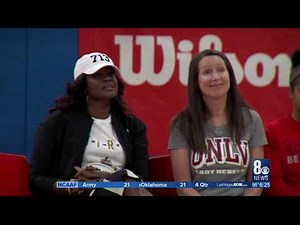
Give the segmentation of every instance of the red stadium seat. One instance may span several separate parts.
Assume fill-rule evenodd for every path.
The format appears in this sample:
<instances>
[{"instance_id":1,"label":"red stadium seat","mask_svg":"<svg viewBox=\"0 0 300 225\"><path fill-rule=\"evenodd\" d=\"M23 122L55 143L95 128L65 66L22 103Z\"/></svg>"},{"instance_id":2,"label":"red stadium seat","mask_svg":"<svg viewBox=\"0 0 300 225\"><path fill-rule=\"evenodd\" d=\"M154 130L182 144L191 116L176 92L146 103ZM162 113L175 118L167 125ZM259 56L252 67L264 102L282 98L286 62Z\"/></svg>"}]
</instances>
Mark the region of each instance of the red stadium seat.
<instances>
[{"instance_id":1,"label":"red stadium seat","mask_svg":"<svg viewBox=\"0 0 300 225\"><path fill-rule=\"evenodd\" d=\"M29 188L29 175L30 169L29 164L26 157L22 155L6 153L0 153L0 196L30 196L32 195Z\"/></svg>"},{"instance_id":2,"label":"red stadium seat","mask_svg":"<svg viewBox=\"0 0 300 225\"><path fill-rule=\"evenodd\" d=\"M171 162L170 159L170 155L162 155L160 156L151 156L149 161L150 165L150 177L149 181L174 181L172 170ZM154 196L177 196L177 194L176 189L172 188L152 188L151 190Z\"/></svg>"}]
</instances>

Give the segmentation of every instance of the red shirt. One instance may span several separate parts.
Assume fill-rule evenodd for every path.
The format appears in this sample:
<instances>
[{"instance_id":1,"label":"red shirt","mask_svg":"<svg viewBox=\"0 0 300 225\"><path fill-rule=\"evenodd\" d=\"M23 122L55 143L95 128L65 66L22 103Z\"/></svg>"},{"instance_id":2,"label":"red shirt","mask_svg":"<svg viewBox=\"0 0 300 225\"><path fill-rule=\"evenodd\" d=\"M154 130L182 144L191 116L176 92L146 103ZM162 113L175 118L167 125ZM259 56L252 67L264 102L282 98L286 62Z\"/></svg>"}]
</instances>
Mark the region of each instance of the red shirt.
<instances>
[{"instance_id":1,"label":"red shirt","mask_svg":"<svg viewBox=\"0 0 300 225\"><path fill-rule=\"evenodd\" d=\"M289 113L289 115L281 119L274 120L267 125L266 130L267 137L268 141L268 145L265 146L265 158L270 158L271 168L271 187L264 189L263 194L266 195L271 195L300 196L300 123L294 120Z\"/></svg>"}]
</instances>

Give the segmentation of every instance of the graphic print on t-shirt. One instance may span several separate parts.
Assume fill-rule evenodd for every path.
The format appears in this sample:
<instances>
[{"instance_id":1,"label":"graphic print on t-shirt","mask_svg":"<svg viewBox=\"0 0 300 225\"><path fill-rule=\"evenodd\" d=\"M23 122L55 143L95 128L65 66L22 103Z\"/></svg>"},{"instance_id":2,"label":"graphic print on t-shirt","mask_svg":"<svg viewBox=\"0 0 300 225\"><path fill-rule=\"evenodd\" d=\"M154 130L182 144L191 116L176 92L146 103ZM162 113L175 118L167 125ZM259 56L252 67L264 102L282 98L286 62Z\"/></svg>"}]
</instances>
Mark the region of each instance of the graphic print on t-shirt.
<instances>
[{"instance_id":1,"label":"graphic print on t-shirt","mask_svg":"<svg viewBox=\"0 0 300 225\"><path fill-rule=\"evenodd\" d=\"M114 172L119 169L123 168L125 164L125 155L122 147L118 140L117 136L112 128L111 121L111 116L106 119L97 119L93 118L94 121L91 128L89 140L85 150L82 166L90 165L98 168L104 171L109 172Z\"/></svg>"},{"instance_id":2,"label":"graphic print on t-shirt","mask_svg":"<svg viewBox=\"0 0 300 225\"><path fill-rule=\"evenodd\" d=\"M219 137L217 138L206 138L207 150L207 154L202 154L199 152L192 151L191 156L191 162L193 167L197 173L202 174L234 174L242 172L243 173L248 166L250 157L249 153L249 149L248 142L243 140L234 142L228 137Z\"/></svg>"}]
</instances>

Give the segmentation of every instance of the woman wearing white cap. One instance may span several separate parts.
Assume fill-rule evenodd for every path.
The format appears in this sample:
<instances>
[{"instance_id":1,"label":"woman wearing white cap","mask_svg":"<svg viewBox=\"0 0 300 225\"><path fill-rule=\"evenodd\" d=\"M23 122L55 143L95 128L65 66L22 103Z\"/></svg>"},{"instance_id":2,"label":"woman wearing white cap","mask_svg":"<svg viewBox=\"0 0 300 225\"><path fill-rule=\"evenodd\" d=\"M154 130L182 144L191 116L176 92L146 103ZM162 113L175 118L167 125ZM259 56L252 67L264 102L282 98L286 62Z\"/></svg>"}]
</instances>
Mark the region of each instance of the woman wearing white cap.
<instances>
[{"instance_id":1,"label":"woman wearing white cap","mask_svg":"<svg viewBox=\"0 0 300 225\"><path fill-rule=\"evenodd\" d=\"M123 195L130 194L131 189L115 188L88 189L66 188L56 188L56 182L72 180L85 181L124 181L132 179L143 180L148 180L148 143L146 133L146 128L143 122L127 110L123 99L124 85L120 78L120 71L106 54L98 52L93 52L84 55L77 60L74 70L74 82L67 85L67 94L57 99L55 107L50 110L50 114L39 126L35 139L30 178L31 191L37 195L65 194L76 195Z\"/></svg>"}]
</instances>

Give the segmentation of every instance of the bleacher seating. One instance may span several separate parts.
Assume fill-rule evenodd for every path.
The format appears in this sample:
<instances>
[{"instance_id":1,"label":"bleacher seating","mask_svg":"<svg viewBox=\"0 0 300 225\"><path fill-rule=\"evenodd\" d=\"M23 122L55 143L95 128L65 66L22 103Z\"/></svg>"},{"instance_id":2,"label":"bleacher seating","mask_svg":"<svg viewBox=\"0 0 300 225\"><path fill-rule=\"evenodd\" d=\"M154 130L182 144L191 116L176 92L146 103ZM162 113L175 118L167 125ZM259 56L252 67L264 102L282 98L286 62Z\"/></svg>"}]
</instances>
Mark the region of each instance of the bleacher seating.
<instances>
[{"instance_id":1,"label":"bleacher seating","mask_svg":"<svg viewBox=\"0 0 300 225\"><path fill-rule=\"evenodd\" d=\"M0 153L0 196L32 196L29 187L29 175L30 169L29 164L26 157L22 155L7 153Z\"/></svg>"},{"instance_id":2,"label":"bleacher seating","mask_svg":"<svg viewBox=\"0 0 300 225\"><path fill-rule=\"evenodd\" d=\"M163 155L159 156L151 156L149 161L150 163L150 181L174 181L171 164L170 155ZM176 189L172 188L151 188L152 192L154 196L177 196L177 194Z\"/></svg>"}]
</instances>

